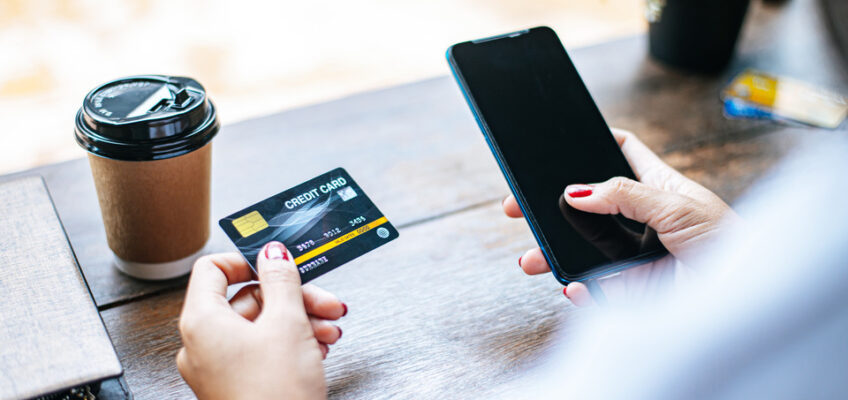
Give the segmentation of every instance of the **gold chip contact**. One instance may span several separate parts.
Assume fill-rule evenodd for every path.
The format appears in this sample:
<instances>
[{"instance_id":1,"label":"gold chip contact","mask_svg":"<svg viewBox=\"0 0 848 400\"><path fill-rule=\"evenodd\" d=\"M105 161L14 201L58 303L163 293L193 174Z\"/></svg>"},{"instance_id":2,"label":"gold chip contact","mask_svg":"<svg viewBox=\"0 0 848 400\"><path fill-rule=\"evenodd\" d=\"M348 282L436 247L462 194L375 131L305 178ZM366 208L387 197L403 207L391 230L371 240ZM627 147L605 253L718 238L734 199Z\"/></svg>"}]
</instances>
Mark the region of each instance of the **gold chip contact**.
<instances>
[{"instance_id":1,"label":"gold chip contact","mask_svg":"<svg viewBox=\"0 0 848 400\"><path fill-rule=\"evenodd\" d=\"M268 227L269 226L260 213L255 210L247 214L233 220L233 225L241 235L244 238L254 234Z\"/></svg>"}]
</instances>

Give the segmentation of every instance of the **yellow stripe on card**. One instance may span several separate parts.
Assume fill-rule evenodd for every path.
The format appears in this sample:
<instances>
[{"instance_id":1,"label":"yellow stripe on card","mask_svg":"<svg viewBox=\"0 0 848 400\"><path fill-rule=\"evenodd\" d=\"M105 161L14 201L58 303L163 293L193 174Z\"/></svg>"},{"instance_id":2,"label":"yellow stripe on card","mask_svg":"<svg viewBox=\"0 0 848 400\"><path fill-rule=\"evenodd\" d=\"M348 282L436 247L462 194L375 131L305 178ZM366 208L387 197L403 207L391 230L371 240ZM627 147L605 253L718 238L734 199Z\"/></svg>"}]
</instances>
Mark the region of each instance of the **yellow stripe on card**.
<instances>
[{"instance_id":1,"label":"yellow stripe on card","mask_svg":"<svg viewBox=\"0 0 848 400\"><path fill-rule=\"evenodd\" d=\"M351 232L345 234L337 238L330 242L316 248L295 258L295 264L299 265L304 261L306 261L316 257L321 254L338 246L374 228L387 222L387 218L384 216L368 224L362 226Z\"/></svg>"}]
</instances>

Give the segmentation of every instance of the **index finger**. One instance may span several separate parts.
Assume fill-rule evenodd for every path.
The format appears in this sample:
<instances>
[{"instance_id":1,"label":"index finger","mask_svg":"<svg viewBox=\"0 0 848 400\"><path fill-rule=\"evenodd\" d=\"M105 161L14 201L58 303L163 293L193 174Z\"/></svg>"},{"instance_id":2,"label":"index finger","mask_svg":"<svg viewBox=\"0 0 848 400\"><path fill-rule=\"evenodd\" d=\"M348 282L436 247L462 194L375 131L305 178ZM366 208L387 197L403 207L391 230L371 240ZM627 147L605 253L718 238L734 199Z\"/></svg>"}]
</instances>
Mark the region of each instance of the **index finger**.
<instances>
[{"instance_id":1,"label":"index finger","mask_svg":"<svg viewBox=\"0 0 848 400\"><path fill-rule=\"evenodd\" d=\"M201 257L196 261L188 284L185 301L186 308L190 305L194 306L218 303L229 306L226 298L227 286L233 284L252 280L252 270L242 256L236 253L221 253Z\"/></svg>"},{"instance_id":2,"label":"index finger","mask_svg":"<svg viewBox=\"0 0 848 400\"><path fill-rule=\"evenodd\" d=\"M621 129L612 128L612 132L624 155L634 172L637 178L641 181L644 175L650 171L658 168L663 169L672 169L664 162L651 150L632 133Z\"/></svg>"},{"instance_id":3,"label":"index finger","mask_svg":"<svg viewBox=\"0 0 848 400\"><path fill-rule=\"evenodd\" d=\"M511 194L505 198L502 203L502 206L506 215L511 218L520 218L524 216L514 196Z\"/></svg>"}]
</instances>

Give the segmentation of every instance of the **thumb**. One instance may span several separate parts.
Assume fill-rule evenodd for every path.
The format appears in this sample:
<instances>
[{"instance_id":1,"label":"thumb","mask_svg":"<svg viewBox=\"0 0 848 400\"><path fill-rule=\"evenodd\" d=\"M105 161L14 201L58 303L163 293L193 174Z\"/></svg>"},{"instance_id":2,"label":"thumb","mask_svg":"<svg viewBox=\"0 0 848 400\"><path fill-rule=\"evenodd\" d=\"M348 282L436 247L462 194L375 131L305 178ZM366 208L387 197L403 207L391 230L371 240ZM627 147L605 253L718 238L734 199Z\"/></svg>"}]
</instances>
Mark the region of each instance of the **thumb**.
<instances>
[{"instance_id":1,"label":"thumb","mask_svg":"<svg viewBox=\"0 0 848 400\"><path fill-rule=\"evenodd\" d=\"M263 307L262 314L271 316L293 312L305 313L303 301L300 276L291 254L281 242L273 241L268 243L262 248L257 256L257 266L259 279L263 297Z\"/></svg>"},{"instance_id":2,"label":"thumb","mask_svg":"<svg viewBox=\"0 0 848 400\"><path fill-rule=\"evenodd\" d=\"M604 182L596 184L578 184L568 185L563 196L568 204L581 211L599 214L620 214L629 219L646 224L659 233L668 233L692 225L690 220L696 214L695 210L697 203L691 198L675 193L655 188L625 177L614 177Z\"/></svg>"}]
</instances>

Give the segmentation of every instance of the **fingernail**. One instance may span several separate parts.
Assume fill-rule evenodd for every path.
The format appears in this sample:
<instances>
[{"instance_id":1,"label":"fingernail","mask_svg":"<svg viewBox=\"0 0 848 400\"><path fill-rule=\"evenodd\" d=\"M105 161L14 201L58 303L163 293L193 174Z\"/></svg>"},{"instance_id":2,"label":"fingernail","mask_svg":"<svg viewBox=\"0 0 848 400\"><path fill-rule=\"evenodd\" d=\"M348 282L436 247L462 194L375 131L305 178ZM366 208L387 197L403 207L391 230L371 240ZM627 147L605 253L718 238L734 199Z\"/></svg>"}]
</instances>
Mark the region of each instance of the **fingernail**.
<instances>
[{"instance_id":1,"label":"fingernail","mask_svg":"<svg viewBox=\"0 0 848 400\"><path fill-rule=\"evenodd\" d=\"M573 185L568 185L566 188L566 192L570 197L575 198L580 198L590 196L593 192L591 185L579 184L575 184Z\"/></svg>"},{"instance_id":2,"label":"fingernail","mask_svg":"<svg viewBox=\"0 0 848 400\"><path fill-rule=\"evenodd\" d=\"M266 259L273 260L289 260L287 252L285 247L281 242L273 241L266 244L264 255L265 254Z\"/></svg>"},{"instance_id":3,"label":"fingernail","mask_svg":"<svg viewBox=\"0 0 848 400\"><path fill-rule=\"evenodd\" d=\"M563 295L567 297L568 297L567 288L567 286L563 288Z\"/></svg>"},{"instance_id":4,"label":"fingernail","mask_svg":"<svg viewBox=\"0 0 848 400\"><path fill-rule=\"evenodd\" d=\"M521 268L521 263L523 256L521 256L518 261L519 268L520 266Z\"/></svg>"},{"instance_id":5,"label":"fingernail","mask_svg":"<svg viewBox=\"0 0 848 400\"><path fill-rule=\"evenodd\" d=\"M339 334L338 340L339 339L341 338L343 333L341 328L338 325L337 327Z\"/></svg>"},{"instance_id":6,"label":"fingernail","mask_svg":"<svg viewBox=\"0 0 848 400\"><path fill-rule=\"evenodd\" d=\"M343 312L342 317L346 316L348 312L348 308L345 303L342 303L343 308Z\"/></svg>"},{"instance_id":7,"label":"fingernail","mask_svg":"<svg viewBox=\"0 0 848 400\"><path fill-rule=\"evenodd\" d=\"M507 197L503 198L502 202L502 206L505 204L506 198Z\"/></svg>"}]
</instances>

